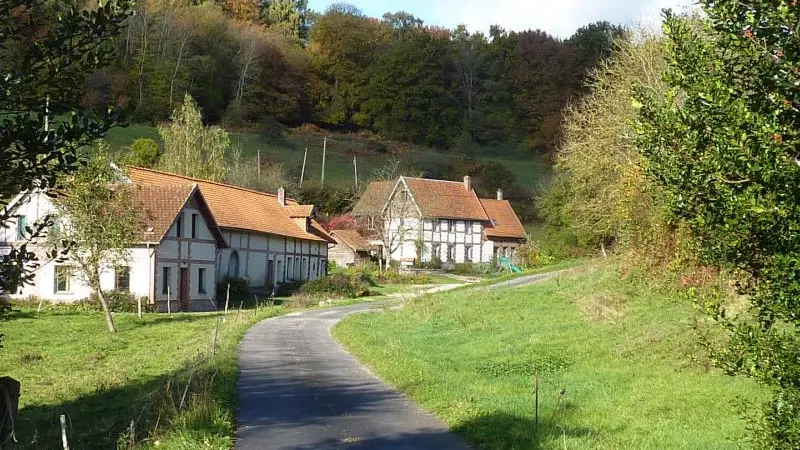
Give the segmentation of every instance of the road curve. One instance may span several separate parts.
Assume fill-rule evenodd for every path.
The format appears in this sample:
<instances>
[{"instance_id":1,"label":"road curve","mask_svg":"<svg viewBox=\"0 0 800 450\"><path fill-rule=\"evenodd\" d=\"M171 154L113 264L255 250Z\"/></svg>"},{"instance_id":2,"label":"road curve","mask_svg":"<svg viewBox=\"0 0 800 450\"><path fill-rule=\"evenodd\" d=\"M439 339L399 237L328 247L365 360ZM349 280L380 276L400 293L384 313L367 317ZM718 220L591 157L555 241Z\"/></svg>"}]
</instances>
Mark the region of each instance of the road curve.
<instances>
[{"instance_id":1,"label":"road curve","mask_svg":"<svg viewBox=\"0 0 800 450\"><path fill-rule=\"evenodd\" d=\"M295 313L261 322L249 330L240 346L238 390L239 394L236 448L240 450L263 449L288 450L315 449L434 450L467 450L467 446L441 423L365 369L359 362L336 343L330 334L331 327L345 316L385 305L373 303Z\"/></svg>"}]
</instances>

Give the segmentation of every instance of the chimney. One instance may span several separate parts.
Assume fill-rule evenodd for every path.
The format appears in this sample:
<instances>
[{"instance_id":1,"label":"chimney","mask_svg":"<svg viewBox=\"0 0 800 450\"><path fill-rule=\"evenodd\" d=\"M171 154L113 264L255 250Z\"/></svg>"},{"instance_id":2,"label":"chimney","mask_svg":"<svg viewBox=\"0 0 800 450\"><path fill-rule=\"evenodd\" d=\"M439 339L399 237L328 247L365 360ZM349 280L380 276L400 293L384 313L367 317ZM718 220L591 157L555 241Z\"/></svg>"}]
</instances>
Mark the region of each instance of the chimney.
<instances>
[{"instance_id":1,"label":"chimney","mask_svg":"<svg viewBox=\"0 0 800 450\"><path fill-rule=\"evenodd\" d=\"M277 198L278 202L283 206L287 205L286 204L285 193L285 189L281 186L278 191Z\"/></svg>"},{"instance_id":2,"label":"chimney","mask_svg":"<svg viewBox=\"0 0 800 450\"><path fill-rule=\"evenodd\" d=\"M503 190L498 188L497 191L497 200L503 200Z\"/></svg>"},{"instance_id":3,"label":"chimney","mask_svg":"<svg viewBox=\"0 0 800 450\"><path fill-rule=\"evenodd\" d=\"M463 180L465 188L467 191L471 191L471 178L469 175L465 175Z\"/></svg>"}]
</instances>

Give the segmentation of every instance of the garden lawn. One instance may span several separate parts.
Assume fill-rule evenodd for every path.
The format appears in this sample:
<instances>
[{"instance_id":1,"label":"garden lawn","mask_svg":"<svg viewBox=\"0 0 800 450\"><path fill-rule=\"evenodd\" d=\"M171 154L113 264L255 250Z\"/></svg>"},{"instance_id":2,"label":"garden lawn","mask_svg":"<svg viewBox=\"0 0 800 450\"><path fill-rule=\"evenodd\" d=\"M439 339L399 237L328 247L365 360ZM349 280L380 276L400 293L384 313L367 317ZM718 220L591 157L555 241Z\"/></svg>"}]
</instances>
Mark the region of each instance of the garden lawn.
<instances>
[{"instance_id":1,"label":"garden lawn","mask_svg":"<svg viewBox=\"0 0 800 450\"><path fill-rule=\"evenodd\" d=\"M140 319L134 314L114 314L119 331L114 334L107 332L102 314L94 312L53 311L37 314L35 309L25 309L13 313L10 320L0 323L0 331L6 334L0 354L0 376L10 376L21 382L22 390L17 435L20 449L61 449L59 414L67 415L69 446L75 449L108 449L129 441L129 424L134 420L135 440L138 447L232 449L234 431L238 343L245 330L256 321L283 312L283 307L229 313L223 322L223 314L148 314ZM216 353L212 354L212 337L218 326ZM187 385L186 405L179 407Z\"/></svg>"},{"instance_id":2,"label":"garden lawn","mask_svg":"<svg viewBox=\"0 0 800 450\"><path fill-rule=\"evenodd\" d=\"M500 291L471 292L464 290L412 299L400 310L350 316L333 328L334 336L377 374L436 415L473 446L484 449L730 449L745 436L745 424L736 403L759 401L761 391L748 380L733 379L706 368L702 352L696 345L692 324L697 317L692 307L628 281L621 281L614 266L587 267L539 284ZM534 425L533 379L538 370L540 378L539 426Z\"/></svg>"}]
</instances>

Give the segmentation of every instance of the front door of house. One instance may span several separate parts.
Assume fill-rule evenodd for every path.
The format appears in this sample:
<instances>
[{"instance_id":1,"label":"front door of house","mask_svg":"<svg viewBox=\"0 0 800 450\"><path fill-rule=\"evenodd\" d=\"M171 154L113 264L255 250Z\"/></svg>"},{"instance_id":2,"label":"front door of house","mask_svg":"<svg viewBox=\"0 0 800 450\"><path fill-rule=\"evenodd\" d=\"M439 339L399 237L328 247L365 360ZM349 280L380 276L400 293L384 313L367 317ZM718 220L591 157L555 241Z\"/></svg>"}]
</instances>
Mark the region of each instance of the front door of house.
<instances>
[{"instance_id":1,"label":"front door of house","mask_svg":"<svg viewBox=\"0 0 800 450\"><path fill-rule=\"evenodd\" d=\"M181 311L189 311L189 268L180 268L179 289L179 296L181 308Z\"/></svg>"},{"instance_id":2,"label":"front door of house","mask_svg":"<svg viewBox=\"0 0 800 450\"><path fill-rule=\"evenodd\" d=\"M274 265L274 260L268 260L267 265L267 269L265 286L270 287L274 286L275 282Z\"/></svg>"}]
</instances>

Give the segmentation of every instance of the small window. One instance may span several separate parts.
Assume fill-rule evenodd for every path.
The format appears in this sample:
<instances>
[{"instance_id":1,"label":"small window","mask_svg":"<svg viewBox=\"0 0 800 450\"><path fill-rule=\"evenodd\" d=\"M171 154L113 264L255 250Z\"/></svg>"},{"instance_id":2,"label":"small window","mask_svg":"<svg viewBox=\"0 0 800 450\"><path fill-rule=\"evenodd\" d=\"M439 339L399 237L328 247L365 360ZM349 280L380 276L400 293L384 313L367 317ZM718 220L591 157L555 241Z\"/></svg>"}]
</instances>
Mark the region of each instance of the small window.
<instances>
[{"instance_id":1,"label":"small window","mask_svg":"<svg viewBox=\"0 0 800 450\"><path fill-rule=\"evenodd\" d=\"M293 258L288 256L287 260L286 271L287 271L286 276L287 279L294 279L293 269L294 271Z\"/></svg>"},{"instance_id":2,"label":"small window","mask_svg":"<svg viewBox=\"0 0 800 450\"><path fill-rule=\"evenodd\" d=\"M447 261L451 261L455 260L455 248L457 248L453 245L448 245L447 248Z\"/></svg>"},{"instance_id":3,"label":"small window","mask_svg":"<svg viewBox=\"0 0 800 450\"><path fill-rule=\"evenodd\" d=\"M465 262L469 262L473 260L473 246L469 245L468 245L466 246L465 247Z\"/></svg>"},{"instance_id":4,"label":"small window","mask_svg":"<svg viewBox=\"0 0 800 450\"><path fill-rule=\"evenodd\" d=\"M193 239L197 238L197 224L198 214L192 214L191 227L191 236Z\"/></svg>"},{"instance_id":5,"label":"small window","mask_svg":"<svg viewBox=\"0 0 800 450\"><path fill-rule=\"evenodd\" d=\"M198 271L198 293L200 293L205 294L206 292L204 280L205 280L205 273L206 269L204 268L199 268ZM193 219L194 221L194 216Z\"/></svg>"},{"instance_id":6,"label":"small window","mask_svg":"<svg viewBox=\"0 0 800 450\"><path fill-rule=\"evenodd\" d=\"M178 237L182 237L183 231L183 213L179 213L176 223L176 236Z\"/></svg>"},{"instance_id":7,"label":"small window","mask_svg":"<svg viewBox=\"0 0 800 450\"><path fill-rule=\"evenodd\" d=\"M170 293L169 287L171 283L171 267L163 267L162 272L162 294L166 294Z\"/></svg>"},{"instance_id":8,"label":"small window","mask_svg":"<svg viewBox=\"0 0 800 450\"><path fill-rule=\"evenodd\" d=\"M17 240L22 240L26 239L29 234L26 229L28 225L27 221L27 217L23 215L18 217L17 224Z\"/></svg>"},{"instance_id":9,"label":"small window","mask_svg":"<svg viewBox=\"0 0 800 450\"><path fill-rule=\"evenodd\" d=\"M55 268L55 281L54 279L55 291L57 293L66 293L70 292L70 285L72 273L72 267L65 265L56 265Z\"/></svg>"},{"instance_id":10,"label":"small window","mask_svg":"<svg viewBox=\"0 0 800 450\"><path fill-rule=\"evenodd\" d=\"M433 244L432 247L431 254L432 252L431 257L437 259L441 259L441 249L440 244Z\"/></svg>"},{"instance_id":11,"label":"small window","mask_svg":"<svg viewBox=\"0 0 800 450\"><path fill-rule=\"evenodd\" d=\"M120 266L115 269L115 290L129 292L130 290L130 268L127 266Z\"/></svg>"}]
</instances>

